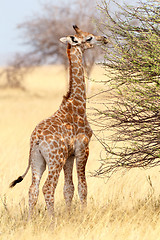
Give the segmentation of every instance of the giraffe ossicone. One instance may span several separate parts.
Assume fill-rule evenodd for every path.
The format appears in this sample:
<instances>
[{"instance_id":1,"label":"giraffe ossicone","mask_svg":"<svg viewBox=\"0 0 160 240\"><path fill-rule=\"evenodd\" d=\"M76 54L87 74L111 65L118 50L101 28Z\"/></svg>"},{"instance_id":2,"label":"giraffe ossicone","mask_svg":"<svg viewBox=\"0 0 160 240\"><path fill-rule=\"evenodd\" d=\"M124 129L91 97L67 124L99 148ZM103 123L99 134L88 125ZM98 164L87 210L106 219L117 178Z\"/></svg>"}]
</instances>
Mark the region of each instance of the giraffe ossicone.
<instances>
[{"instance_id":1,"label":"giraffe ossicone","mask_svg":"<svg viewBox=\"0 0 160 240\"><path fill-rule=\"evenodd\" d=\"M72 174L74 159L76 159L76 163L78 180L78 192L82 206L86 206L87 202L87 186L85 174L85 169L89 153L89 143L92 135L92 131L87 120L86 109L86 95L84 73L82 61L82 55L85 50L92 47L95 44L100 42L106 43L108 42L106 38L102 36L98 36L82 31L75 25L73 27L77 34L61 38L60 41L67 44L67 52L69 63L69 71L70 75L69 84L69 89L67 93L63 98L62 102L58 110L50 117L40 122L36 127L32 133L30 143L30 150L28 167L23 175L11 183L10 187L14 187L15 185L23 180L31 165L32 175L32 183L29 189L29 217L31 217L33 213L33 209L37 202L39 191L39 186L42 175L46 168L46 164L48 167L48 176L42 188L48 212L52 215L54 214L54 195L60 173L63 167L65 180L64 187L64 197L68 208L70 208L74 192L74 188Z\"/></svg>"}]
</instances>

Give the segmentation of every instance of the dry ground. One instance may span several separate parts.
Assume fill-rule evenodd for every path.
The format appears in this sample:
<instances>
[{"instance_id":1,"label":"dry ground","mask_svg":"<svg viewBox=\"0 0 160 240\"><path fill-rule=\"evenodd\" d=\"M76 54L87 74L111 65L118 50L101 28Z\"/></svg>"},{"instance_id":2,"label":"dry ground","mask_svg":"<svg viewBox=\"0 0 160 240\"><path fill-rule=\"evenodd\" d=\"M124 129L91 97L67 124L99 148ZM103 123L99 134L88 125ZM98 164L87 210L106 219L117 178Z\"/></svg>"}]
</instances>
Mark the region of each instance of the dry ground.
<instances>
[{"instance_id":1,"label":"dry ground","mask_svg":"<svg viewBox=\"0 0 160 240\"><path fill-rule=\"evenodd\" d=\"M102 148L98 142L93 137L90 145L90 154L87 166L88 198L88 206L85 212L80 212L79 201L77 191L77 183L76 172L74 168L75 193L72 212L68 215L65 210L65 204L63 198L63 173L61 174L56 193L56 197L55 210L56 214L54 227L51 223L45 210L45 204L41 190L35 214L35 219L31 222L27 223L28 201L28 189L31 182L31 173L29 173L21 184L19 184L12 190L8 188L10 182L23 173L26 168L28 161L29 143L30 135L36 124L43 119L49 116L58 108L65 93L67 84L65 79L66 75L62 66L40 67L33 73L27 76L25 83L27 90L25 93L19 90L0 90L0 191L0 239L6 240L20 239L18 240L38 239L73 240L71 239L100 240L156 240L160 239L160 177L159 168L147 170L134 169L127 172L120 172L112 176L108 181L105 179L91 178L88 173L98 168L99 164L98 160ZM92 73L92 77L96 80L104 80L106 77L103 70L97 65ZM90 83L90 95L105 87L105 86L94 83ZM47 170L41 181L40 189L41 189L47 173ZM89 101L88 107L92 107L94 103Z\"/></svg>"}]
</instances>

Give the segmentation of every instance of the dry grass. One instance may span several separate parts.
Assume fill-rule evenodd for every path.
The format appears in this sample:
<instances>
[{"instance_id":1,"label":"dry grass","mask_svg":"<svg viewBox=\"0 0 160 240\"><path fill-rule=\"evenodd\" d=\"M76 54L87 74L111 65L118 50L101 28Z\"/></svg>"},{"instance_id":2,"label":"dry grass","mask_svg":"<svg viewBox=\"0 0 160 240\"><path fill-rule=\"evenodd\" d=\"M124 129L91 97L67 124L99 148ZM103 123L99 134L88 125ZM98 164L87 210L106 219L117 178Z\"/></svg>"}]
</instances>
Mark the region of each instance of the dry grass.
<instances>
[{"instance_id":1,"label":"dry grass","mask_svg":"<svg viewBox=\"0 0 160 240\"><path fill-rule=\"evenodd\" d=\"M61 102L62 96L66 90L65 74L62 66L56 66L52 67L41 67L27 77L26 84L28 91L24 92L16 90L0 90L0 111L1 115L0 120L0 165L1 163L0 180L0 239L7 240L17 239L21 240L36 239L50 240L51 239L69 239L109 240L113 239L124 240L158 240L160 235L160 185L159 168L147 170L134 169L127 172L120 172L112 176L108 181L89 177L88 172L98 168L99 164L98 161L101 150L101 146L93 138L90 145L90 157L87 165L88 199L88 206L85 212L80 211L78 195L76 190L71 213L68 215L65 210L65 206L63 198L63 173L61 174L58 186L56 192L56 199L55 208L56 214L54 227L52 224L45 210L45 206L42 193L40 193L39 200L36 208L35 219L31 222L27 223L28 204L28 190L31 180L31 174L29 173L21 184L18 184L12 191L8 187L10 182L24 172L27 165L28 157L30 135L36 124L41 120L49 116L57 109ZM104 79L103 72L99 67L95 67L92 77L97 80ZM105 87L91 82L90 89L90 94L96 92L98 88ZM74 168L74 178L75 186L77 186L76 172ZM47 173L45 173L42 179L40 188L41 188ZM92 101L87 106L92 107Z\"/></svg>"}]
</instances>

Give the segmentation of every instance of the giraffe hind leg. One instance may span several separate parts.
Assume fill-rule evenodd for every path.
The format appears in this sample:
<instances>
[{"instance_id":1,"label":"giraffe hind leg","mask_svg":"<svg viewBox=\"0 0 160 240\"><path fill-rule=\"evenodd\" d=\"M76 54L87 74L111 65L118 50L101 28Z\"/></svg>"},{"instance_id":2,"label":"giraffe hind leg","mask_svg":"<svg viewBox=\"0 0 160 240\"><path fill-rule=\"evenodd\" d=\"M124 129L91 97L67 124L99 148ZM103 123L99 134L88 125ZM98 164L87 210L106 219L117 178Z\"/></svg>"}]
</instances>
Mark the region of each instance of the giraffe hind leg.
<instances>
[{"instance_id":1,"label":"giraffe hind leg","mask_svg":"<svg viewBox=\"0 0 160 240\"><path fill-rule=\"evenodd\" d=\"M65 180L64 187L64 196L67 208L70 209L72 200L73 199L74 191L74 186L72 177L73 165L75 156L72 156L68 158L63 168L64 170L64 176Z\"/></svg>"},{"instance_id":2,"label":"giraffe hind leg","mask_svg":"<svg viewBox=\"0 0 160 240\"><path fill-rule=\"evenodd\" d=\"M44 184L42 189L44 196L46 204L47 209L49 214L54 217L54 197L55 191L58 181L60 173L64 164L64 162L62 159L60 162L56 162L58 161L54 159L48 164L48 176Z\"/></svg>"},{"instance_id":3,"label":"giraffe hind leg","mask_svg":"<svg viewBox=\"0 0 160 240\"><path fill-rule=\"evenodd\" d=\"M38 148L38 147L32 151L31 156L31 161L32 179L32 183L29 189L29 220L32 217L33 213L34 206L36 205L38 199L39 191L39 186L42 175L46 168L46 164L45 160L41 154Z\"/></svg>"}]
</instances>

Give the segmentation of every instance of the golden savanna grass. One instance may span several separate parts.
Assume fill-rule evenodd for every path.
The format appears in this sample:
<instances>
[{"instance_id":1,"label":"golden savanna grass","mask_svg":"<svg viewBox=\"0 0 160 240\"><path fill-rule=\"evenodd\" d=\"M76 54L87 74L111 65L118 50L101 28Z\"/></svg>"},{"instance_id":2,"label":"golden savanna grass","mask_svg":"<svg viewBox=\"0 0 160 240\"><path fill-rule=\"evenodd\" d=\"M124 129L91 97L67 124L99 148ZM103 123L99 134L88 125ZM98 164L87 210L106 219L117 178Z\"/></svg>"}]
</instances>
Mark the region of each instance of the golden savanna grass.
<instances>
[{"instance_id":1,"label":"golden savanna grass","mask_svg":"<svg viewBox=\"0 0 160 240\"><path fill-rule=\"evenodd\" d=\"M88 198L88 208L83 212L81 212L77 190L77 184L76 169L74 168L75 195L74 195L72 211L69 215L65 209L65 203L63 197L63 173L62 171L56 191L55 202L55 223L51 225L51 221L47 214L41 189L46 177L47 171L45 173L41 181L39 198L35 213L35 217L32 222L27 222L28 206L28 191L31 181L31 173L28 174L22 183L18 184L13 190L9 189L9 183L23 173L28 163L29 141L31 133L35 126L43 119L54 113L60 105L62 98L66 91L67 85L65 72L62 66L39 67L25 78L25 84L27 91L14 90L6 89L0 90L0 197L0 239L6 240L20 239L18 240L39 239L70 240L74 239L83 240L143 240L153 240L160 239L160 177L159 168L145 170L135 169L128 171L119 172L113 175L109 180L90 177L88 172L96 170L100 165L98 161L102 148L93 136L90 146L90 154L87 166ZM98 80L105 80L104 70L97 66L93 70L91 78ZM89 95L96 93L100 89L107 87L91 81ZM86 107L91 108L95 103L89 101Z\"/></svg>"}]
</instances>

